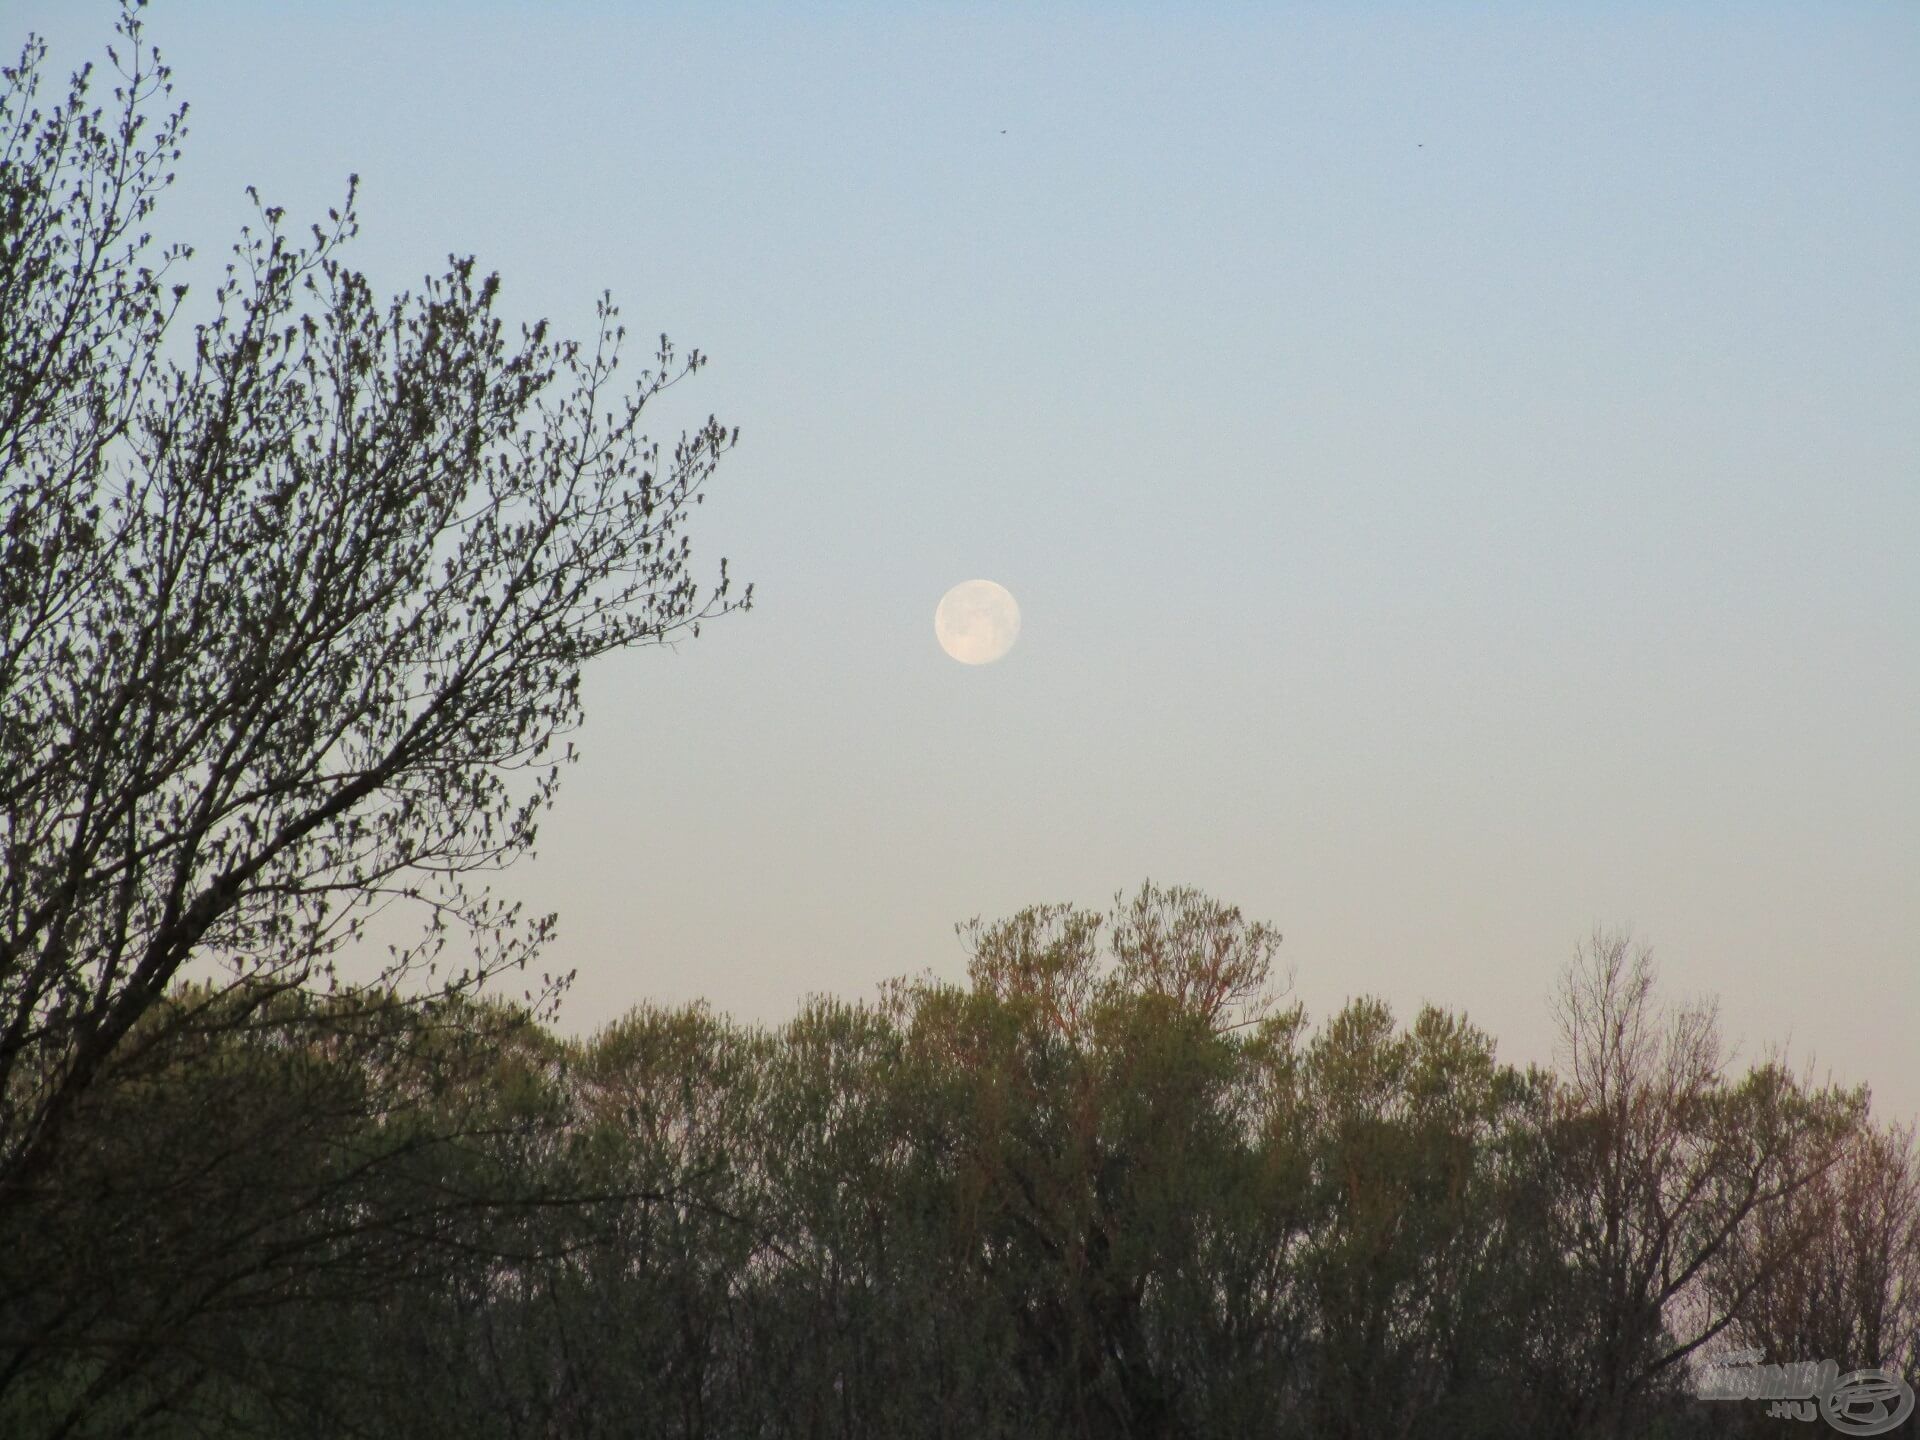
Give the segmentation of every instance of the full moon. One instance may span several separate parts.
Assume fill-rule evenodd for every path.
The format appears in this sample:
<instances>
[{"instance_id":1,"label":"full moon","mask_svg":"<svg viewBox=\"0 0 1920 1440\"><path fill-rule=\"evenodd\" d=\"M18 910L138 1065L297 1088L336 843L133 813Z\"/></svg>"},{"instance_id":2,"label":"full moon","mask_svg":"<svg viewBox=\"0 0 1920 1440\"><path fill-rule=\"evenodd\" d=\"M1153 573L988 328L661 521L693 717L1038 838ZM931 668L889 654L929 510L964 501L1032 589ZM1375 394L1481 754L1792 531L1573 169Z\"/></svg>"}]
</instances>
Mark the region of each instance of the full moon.
<instances>
[{"instance_id":1,"label":"full moon","mask_svg":"<svg viewBox=\"0 0 1920 1440\"><path fill-rule=\"evenodd\" d=\"M1008 590L990 580L976 579L957 584L944 595L936 610L934 626L938 642L949 656L965 664L978 665L993 662L1005 655L1018 637L1021 621L1018 607Z\"/></svg>"}]
</instances>

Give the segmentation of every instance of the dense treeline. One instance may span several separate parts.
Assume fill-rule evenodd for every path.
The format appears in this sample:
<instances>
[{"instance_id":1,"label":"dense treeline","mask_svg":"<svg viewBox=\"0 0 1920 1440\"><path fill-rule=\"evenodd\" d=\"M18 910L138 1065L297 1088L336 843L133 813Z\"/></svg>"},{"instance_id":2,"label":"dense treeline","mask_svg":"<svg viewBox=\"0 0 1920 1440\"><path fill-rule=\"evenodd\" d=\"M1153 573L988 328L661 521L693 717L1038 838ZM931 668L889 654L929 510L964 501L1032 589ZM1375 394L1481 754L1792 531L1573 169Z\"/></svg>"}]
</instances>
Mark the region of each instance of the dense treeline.
<instances>
[{"instance_id":1,"label":"dense treeline","mask_svg":"<svg viewBox=\"0 0 1920 1440\"><path fill-rule=\"evenodd\" d=\"M1875 1125L1860 1094L1815 1086L1774 1062L1731 1071L1710 1009L1662 1006L1648 958L1619 937L1597 936L1563 977L1559 1070L1515 1070L1465 1018L1428 1008L1403 1027L1379 1001L1359 1000L1317 1026L1277 997L1270 972L1279 937L1194 891L1146 888L1105 916L1052 906L972 929L968 983L899 981L872 1005L820 999L776 1031L644 1006L585 1043L566 1042L509 1009L465 1003L422 1016L284 998L226 1025L215 997L182 990L171 1006L209 1009L204 1050L113 1085L6 1265L8 1353L0 1425L6 1435L729 1436L1623 1435L1759 1433L1767 1405L1695 1399L1688 1377L1708 1356L1752 1345L1768 1357L1920 1372L1920 1176L1910 1131Z\"/></svg>"}]
</instances>

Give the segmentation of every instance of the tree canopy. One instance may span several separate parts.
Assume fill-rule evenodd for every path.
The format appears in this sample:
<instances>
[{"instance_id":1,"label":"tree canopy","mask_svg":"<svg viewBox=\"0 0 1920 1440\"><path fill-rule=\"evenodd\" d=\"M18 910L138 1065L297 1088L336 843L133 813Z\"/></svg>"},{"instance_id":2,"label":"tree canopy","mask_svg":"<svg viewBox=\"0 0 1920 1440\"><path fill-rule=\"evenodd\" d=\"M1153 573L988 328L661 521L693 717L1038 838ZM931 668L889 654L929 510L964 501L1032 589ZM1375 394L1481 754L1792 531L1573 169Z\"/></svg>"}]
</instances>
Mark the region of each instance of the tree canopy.
<instances>
[{"instance_id":1,"label":"tree canopy","mask_svg":"<svg viewBox=\"0 0 1920 1440\"><path fill-rule=\"evenodd\" d=\"M624 330L603 296L598 336L583 345L498 318L499 279L458 258L418 292L381 300L342 256L356 229L353 191L302 239L269 204L243 233L203 315L182 331L190 296L170 275L191 253L146 231L181 149L185 107L157 113L171 88L132 3L123 8L112 105L96 105L90 67L43 104L44 45L33 41L0 83L0 1104L0 1207L48 1169L75 1106L121 1050L170 1044L171 1026L139 1023L187 972L247 982L221 991L256 999L297 988L367 996L461 992L536 957L551 920L524 920L474 879L530 850L581 718L581 667L609 651L672 640L751 599L733 594L724 560L710 586L696 582L685 522L735 433L711 419L666 451L641 428L647 404L704 362L666 342L631 385L618 379ZM341 972L335 959L376 907L417 907L424 931L368 974Z\"/></svg>"},{"instance_id":2,"label":"tree canopy","mask_svg":"<svg viewBox=\"0 0 1920 1440\"><path fill-rule=\"evenodd\" d=\"M261 199L204 302L185 283L194 251L152 234L187 128L137 0L124 0L106 78L88 64L55 88L38 38L0 73L0 1344L0 1394L37 1374L87 1372L69 1424L212 1316L418 1274L447 1258L458 1217L533 1198L486 1164L449 1174L502 1135L498 1106L436 1100L557 999L568 975L535 970L554 923L498 901L487 877L531 850L582 721L582 667L611 652L674 641L751 602L720 560L711 579L696 573L688 521L736 433L711 417L667 446L647 433L648 407L705 362L662 338L649 366L626 378L618 310L602 295L596 335L582 344L500 316L500 278L457 256L416 291L383 298L349 263L357 188L304 232ZM489 982L523 972L516 1008L471 1003ZM368 918L385 910L386 949L365 943Z\"/></svg>"},{"instance_id":3,"label":"tree canopy","mask_svg":"<svg viewBox=\"0 0 1920 1440\"><path fill-rule=\"evenodd\" d=\"M95 1109L69 1192L144 1183L143 1222L101 1235L90 1202L45 1227L44 1267L67 1287L39 1316L86 1343L47 1352L0 1390L6 1434L791 1437L929 1436L1724 1436L1763 1432L1767 1408L1695 1399L1701 1366L1737 1350L1920 1372L1920 1164L1910 1132L1872 1122L1861 1094L1816 1084L1765 1060L1738 1072L1703 1048L1702 1010L1661 1000L1650 955L1615 936L1583 949L1564 977L1581 1047L1614 1036L1668 1037L1615 1052L1603 1090L1578 1066L1516 1069L1466 1016L1429 1006L1403 1025L1381 1000L1359 997L1315 1025L1265 973L1279 937L1196 890L1147 886L1103 912L1048 905L966 929L974 948L966 980L901 979L871 1003L819 998L771 1030L691 1007L641 1007L581 1041L481 1005L441 1016L438 1044L487 1033L453 1065L420 1042L346 1046L293 996L260 1008L256 1027L207 1026L196 1049ZM1220 1007L1220 980L1238 974L1238 1009Z\"/></svg>"}]
</instances>

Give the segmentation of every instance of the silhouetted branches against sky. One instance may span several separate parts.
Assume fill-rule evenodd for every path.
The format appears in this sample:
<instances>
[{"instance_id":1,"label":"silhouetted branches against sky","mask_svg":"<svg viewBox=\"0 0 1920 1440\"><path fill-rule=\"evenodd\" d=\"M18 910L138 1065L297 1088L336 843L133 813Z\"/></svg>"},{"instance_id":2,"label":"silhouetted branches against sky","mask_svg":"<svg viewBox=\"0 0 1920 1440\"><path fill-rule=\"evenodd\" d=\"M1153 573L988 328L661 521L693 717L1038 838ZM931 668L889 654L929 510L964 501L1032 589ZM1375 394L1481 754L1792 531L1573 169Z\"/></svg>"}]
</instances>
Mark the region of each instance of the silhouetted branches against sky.
<instances>
[{"instance_id":1,"label":"silhouetted branches against sky","mask_svg":"<svg viewBox=\"0 0 1920 1440\"><path fill-rule=\"evenodd\" d=\"M158 997L198 958L264 985L457 992L536 957L553 917L525 918L472 878L531 850L581 719L581 666L607 652L695 635L704 621L750 604L721 561L710 582L696 578L686 520L736 433L712 418L665 449L641 427L648 403L704 364L663 337L648 369L623 380L620 313L603 294L595 337L583 344L499 318L500 278L457 256L416 291L382 300L344 258L357 227L354 190L302 239L279 208L259 202L189 339L179 328L188 293L168 276L189 251L154 241L147 227L185 133L164 66L132 3L122 7L113 105L94 107L95 74L80 70L60 104L39 108L45 49L31 41L0 92L5 184L0 206L0 934L0 1198L51 1159L65 1115ZM399 901L422 910L421 936L351 983L334 966L376 905ZM552 999L565 977L545 975L526 997ZM139 1044L166 1044L166 1027L147 1027Z\"/></svg>"}]
</instances>

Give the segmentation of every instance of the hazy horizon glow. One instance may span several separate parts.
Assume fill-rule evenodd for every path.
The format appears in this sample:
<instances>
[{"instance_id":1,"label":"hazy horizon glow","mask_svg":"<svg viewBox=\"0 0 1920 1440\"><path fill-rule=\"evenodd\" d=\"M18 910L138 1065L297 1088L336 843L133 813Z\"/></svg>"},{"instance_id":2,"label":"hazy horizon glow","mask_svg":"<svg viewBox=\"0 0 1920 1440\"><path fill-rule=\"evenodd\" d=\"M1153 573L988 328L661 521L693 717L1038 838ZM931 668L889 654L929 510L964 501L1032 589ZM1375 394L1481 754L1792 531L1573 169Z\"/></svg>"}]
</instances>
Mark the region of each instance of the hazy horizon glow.
<instances>
[{"instance_id":1,"label":"hazy horizon glow","mask_svg":"<svg viewBox=\"0 0 1920 1440\"><path fill-rule=\"evenodd\" d=\"M1920 6L1539 7L1135 6L1033 14L1003 6L252 5L158 1L148 21L192 110L188 157L154 230L192 241L210 270L247 216L246 183L304 223L362 176L363 237L348 257L391 291L467 251L503 274L507 310L581 334L606 286L639 336L663 330L713 363L660 409L665 437L714 413L743 431L692 530L696 559L728 556L757 603L682 648L611 656L588 673L589 722L537 858L499 888L562 917L554 964L581 971L563 1020L587 1030L640 1001L704 998L748 1020L779 1020L809 991L866 996L890 974L962 972L952 922L1063 898L1095 908L1144 879L1196 885L1281 929L1298 996L1320 1017L1354 993L1465 1010L1514 1060L1549 1059L1552 976L1596 923L1633 925L1676 995L1719 994L1728 1033L1873 1084L1888 1114L1920 1111L1920 24ZM1020 598L1026 630L998 664L956 666L927 641L928 607L955 577L990 574ZM9 9L9 44L40 28L62 72L106 41L111 7L32 0Z\"/></svg>"}]
</instances>

